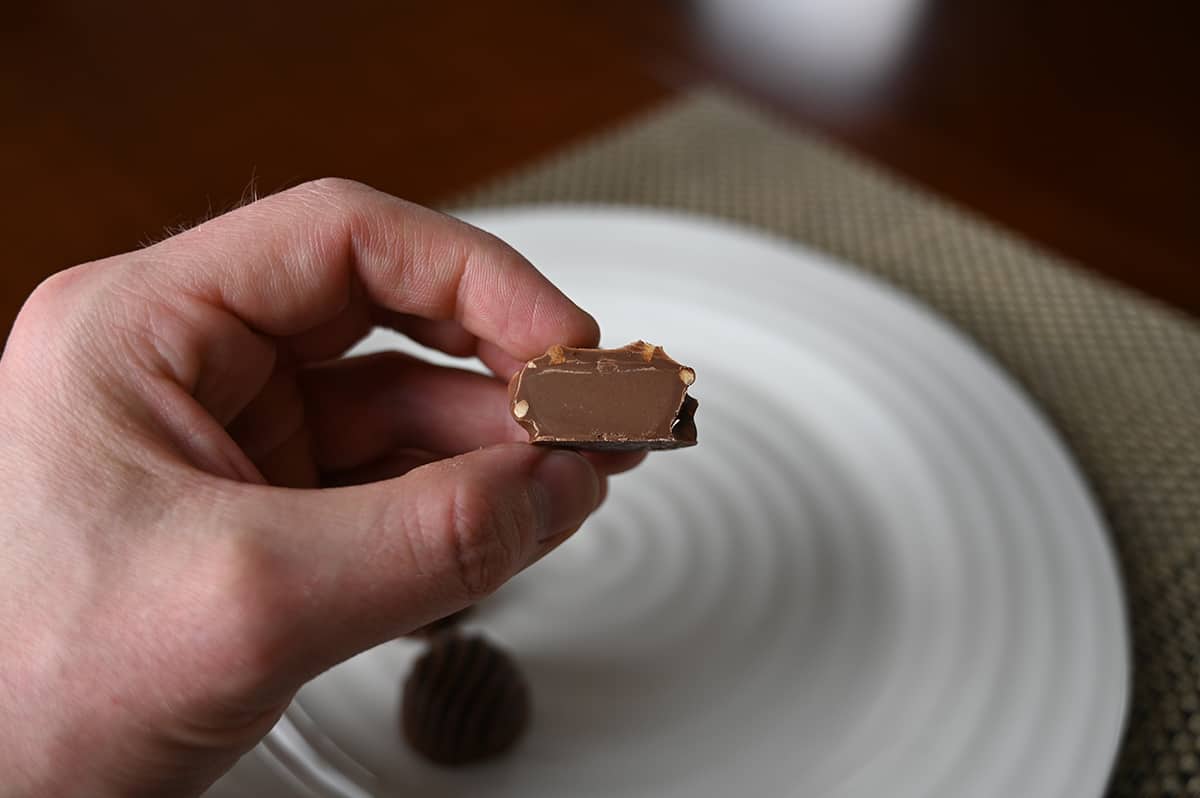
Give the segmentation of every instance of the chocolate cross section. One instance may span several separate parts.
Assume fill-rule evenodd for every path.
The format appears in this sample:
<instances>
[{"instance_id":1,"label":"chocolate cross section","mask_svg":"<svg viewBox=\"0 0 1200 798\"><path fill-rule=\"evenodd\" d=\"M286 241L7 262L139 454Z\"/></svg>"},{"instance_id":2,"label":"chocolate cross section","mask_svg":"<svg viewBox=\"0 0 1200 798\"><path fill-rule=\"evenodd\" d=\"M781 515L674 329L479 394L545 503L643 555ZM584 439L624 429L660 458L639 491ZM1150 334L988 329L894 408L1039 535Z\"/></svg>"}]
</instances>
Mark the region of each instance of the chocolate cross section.
<instances>
[{"instance_id":1,"label":"chocolate cross section","mask_svg":"<svg viewBox=\"0 0 1200 798\"><path fill-rule=\"evenodd\" d=\"M640 341L618 349L594 349L553 346L543 355L527 362L509 383L510 409L515 420L527 431L531 443L585 450L675 449L695 445L698 437L694 417L699 402L686 393L697 377L694 370L671 359L660 347Z\"/></svg>"}]
</instances>

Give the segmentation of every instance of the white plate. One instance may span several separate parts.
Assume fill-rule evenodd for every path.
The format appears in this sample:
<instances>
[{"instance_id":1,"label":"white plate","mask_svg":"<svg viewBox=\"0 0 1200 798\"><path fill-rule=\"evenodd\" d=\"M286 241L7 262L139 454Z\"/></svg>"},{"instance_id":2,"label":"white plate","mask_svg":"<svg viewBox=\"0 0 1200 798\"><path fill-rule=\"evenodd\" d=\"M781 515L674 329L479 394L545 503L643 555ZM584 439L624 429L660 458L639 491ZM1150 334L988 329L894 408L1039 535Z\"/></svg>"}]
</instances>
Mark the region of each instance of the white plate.
<instances>
[{"instance_id":1,"label":"white plate","mask_svg":"<svg viewBox=\"0 0 1200 798\"><path fill-rule=\"evenodd\" d=\"M398 686L417 646L404 642L381 645L306 685L269 739L238 765L213 794L269 796L695 796L1099 797L1118 746L1128 696L1128 639L1113 552L1085 484L1052 430L1008 378L960 335L899 294L804 248L707 220L645 211L577 208L478 212L468 219L513 243L604 324L606 346L645 337L697 371L699 447L652 456L644 468L616 480L608 502L577 538L488 601L472 622L514 653L531 680L536 718L520 748L496 764L451 772L424 765L409 753L397 733ZM366 347L396 346L398 338L380 333Z\"/></svg>"}]
</instances>

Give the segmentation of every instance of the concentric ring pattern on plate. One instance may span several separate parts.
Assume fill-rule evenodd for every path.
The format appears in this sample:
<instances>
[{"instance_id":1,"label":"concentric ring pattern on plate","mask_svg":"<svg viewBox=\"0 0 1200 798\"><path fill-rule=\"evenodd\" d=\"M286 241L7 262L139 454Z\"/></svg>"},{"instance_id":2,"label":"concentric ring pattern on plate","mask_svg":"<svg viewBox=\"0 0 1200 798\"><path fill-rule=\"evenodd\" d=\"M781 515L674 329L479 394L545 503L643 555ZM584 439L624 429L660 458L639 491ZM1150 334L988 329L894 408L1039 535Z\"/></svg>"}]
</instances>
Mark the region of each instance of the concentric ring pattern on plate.
<instances>
[{"instance_id":1,"label":"concentric ring pattern on plate","mask_svg":"<svg viewBox=\"0 0 1200 798\"><path fill-rule=\"evenodd\" d=\"M895 293L798 248L707 221L657 213L592 209L483 212L468 218L513 243L602 321L609 346L646 337L696 369L700 446L652 457L640 470L616 480L608 503L574 540L488 601L473 622L514 652L532 682L537 718L521 748L497 764L455 772L427 767L406 751L396 732L398 686L416 645L402 641L382 646L334 669L306 687L268 740L223 781L220 794L252 794L271 783L280 795L748 796L1100 796L1118 743L1128 689L1127 635L1112 552L1084 485L1050 429L1004 376L959 336ZM367 348L407 346L379 333Z\"/></svg>"}]
</instances>

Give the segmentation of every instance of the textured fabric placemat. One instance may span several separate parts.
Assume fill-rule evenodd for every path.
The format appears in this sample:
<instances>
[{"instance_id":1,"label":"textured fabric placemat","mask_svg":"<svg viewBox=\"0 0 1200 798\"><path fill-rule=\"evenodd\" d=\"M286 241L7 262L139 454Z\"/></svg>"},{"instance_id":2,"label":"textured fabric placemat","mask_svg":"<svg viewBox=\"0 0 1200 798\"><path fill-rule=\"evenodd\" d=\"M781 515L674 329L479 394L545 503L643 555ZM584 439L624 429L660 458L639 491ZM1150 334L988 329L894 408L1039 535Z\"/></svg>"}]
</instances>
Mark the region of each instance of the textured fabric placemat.
<instances>
[{"instance_id":1,"label":"textured fabric placemat","mask_svg":"<svg viewBox=\"0 0 1200 798\"><path fill-rule=\"evenodd\" d=\"M1093 277L1030 244L901 181L826 142L783 125L754 108L717 92L699 92L667 104L642 117L455 200L457 207L522 203L616 203L686 210L732 220L796 239L845 260L915 295L991 352L1044 408L1072 448L1106 514L1122 566L1132 621L1135 669L1132 709L1126 738L1110 787L1111 797L1200 795L1200 327L1184 316Z\"/></svg>"}]
</instances>

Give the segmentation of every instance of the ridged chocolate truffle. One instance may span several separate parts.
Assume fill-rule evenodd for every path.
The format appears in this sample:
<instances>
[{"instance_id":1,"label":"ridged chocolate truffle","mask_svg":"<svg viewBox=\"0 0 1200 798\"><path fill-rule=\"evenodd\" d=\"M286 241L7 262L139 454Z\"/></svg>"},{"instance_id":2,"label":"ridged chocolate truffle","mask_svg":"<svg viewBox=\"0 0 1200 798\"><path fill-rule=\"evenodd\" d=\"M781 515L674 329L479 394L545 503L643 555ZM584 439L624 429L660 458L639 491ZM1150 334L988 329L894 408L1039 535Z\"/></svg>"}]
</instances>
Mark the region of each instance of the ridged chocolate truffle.
<instances>
[{"instance_id":1,"label":"ridged chocolate truffle","mask_svg":"<svg viewBox=\"0 0 1200 798\"><path fill-rule=\"evenodd\" d=\"M449 766L473 763L501 754L511 748L527 727L531 709L530 692L524 676L506 653L479 636L463 637L453 633L434 637L428 651L416 661L404 685L401 713L401 723L405 737L413 748L432 762Z\"/></svg>"}]
</instances>

